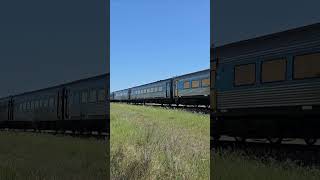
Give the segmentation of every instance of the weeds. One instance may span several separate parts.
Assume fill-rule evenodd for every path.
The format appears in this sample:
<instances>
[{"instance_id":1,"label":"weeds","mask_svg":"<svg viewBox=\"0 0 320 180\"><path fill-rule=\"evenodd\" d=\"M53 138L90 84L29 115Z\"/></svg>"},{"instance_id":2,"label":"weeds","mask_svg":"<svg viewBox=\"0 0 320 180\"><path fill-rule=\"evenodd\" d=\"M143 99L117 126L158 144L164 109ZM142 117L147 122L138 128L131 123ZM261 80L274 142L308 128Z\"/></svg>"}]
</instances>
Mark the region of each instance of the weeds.
<instances>
[{"instance_id":1,"label":"weeds","mask_svg":"<svg viewBox=\"0 0 320 180\"><path fill-rule=\"evenodd\" d=\"M174 110L157 108L142 106L135 106L120 104L112 104L111 107L111 168L111 173L112 179L168 179L209 179L209 115L196 114L179 110Z\"/></svg>"}]
</instances>

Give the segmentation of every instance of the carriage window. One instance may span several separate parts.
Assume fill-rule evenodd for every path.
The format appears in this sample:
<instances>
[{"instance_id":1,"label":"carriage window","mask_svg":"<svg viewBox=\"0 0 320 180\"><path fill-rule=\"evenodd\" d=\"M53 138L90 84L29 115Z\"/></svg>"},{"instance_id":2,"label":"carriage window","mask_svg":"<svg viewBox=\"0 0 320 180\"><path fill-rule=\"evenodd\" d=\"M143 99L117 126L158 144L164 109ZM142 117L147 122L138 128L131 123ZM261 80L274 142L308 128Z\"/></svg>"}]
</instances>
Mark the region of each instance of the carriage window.
<instances>
[{"instance_id":1,"label":"carriage window","mask_svg":"<svg viewBox=\"0 0 320 180\"><path fill-rule=\"evenodd\" d=\"M162 86L160 86L159 89L159 91L162 91Z\"/></svg>"},{"instance_id":2,"label":"carriage window","mask_svg":"<svg viewBox=\"0 0 320 180\"><path fill-rule=\"evenodd\" d=\"M51 97L49 101L49 105L52 109L54 106L54 99L52 98Z\"/></svg>"},{"instance_id":3,"label":"carriage window","mask_svg":"<svg viewBox=\"0 0 320 180\"><path fill-rule=\"evenodd\" d=\"M151 88L150 91L152 94L154 92L154 88Z\"/></svg>"},{"instance_id":4,"label":"carriage window","mask_svg":"<svg viewBox=\"0 0 320 180\"><path fill-rule=\"evenodd\" d=\"M245 85L250 85L255 83L256 78L255 74L256 76L255 68L255 64L249 64L245 65L241 65L235 66L235 78L234 82L236 86Z\"/></svg>"},{"instance_id":5,"label":"carriage window","mask_svg":"<svg viewBox=\"0 0 320 180\"><path fill-rule=\"evenodd\" d=\"M275 59L277 60L264 61L262 64L262 73L261 71L262 77L262 82L268 82L281 81L286 79L286 60L284 59Z\"/></svg>"},{"instance_id":6,"label":"carriage window","mask_svg":"<svg viewBox=\"0 0 320 180\"><path fill-rule=\"evenodd\" d=\"M88 95L87 91L83 91L81 97L81 102L83 103L87 103L88 99Z\"/></svg>"},{"instance_id":7,"label":"carriage window","mask_svg":"<svg viewBox=\"0 0 320 180\"><path fill-rule=\"evenodd\" d=\"M313 54L302 55L296 56L294 58L294 79L299 79L316 77L320 77L320 53L315 53Z\"/></svg>"},{"instance_id":8,"label":"carriage window","mask_svg":"<svg viewBox=\"0 0 320 180\"><path fill-rule=\"evenodd\" d=\"M35 101L35 109L38 109L39 107L39 101Z\"/></svg>"},{"instance_id":9,"label":"carriage window","mask_svg":"<svg viewBox=\"0 0 320 180\"><path fill-rule=\"evenodd\" d=\"M89 102L96 102L97 97L96 90L91 90L89 96Z\"/></svg>"},{"instance_id":10,"label":"carriage window","mask_svg":"<svg viewBox=\"0 0 320 180\"><path fill-rule=\"evenodd\" d=\"M43 102L43 107L46 108L48 104L48 100L46 99L44 99Z\"/></svg>"},{"instance_id":11,"label":"carriage window","mask_svg":"<svg viewBox=\"0 0 320 180\"><path fill-rule=\"evenodd\" d=\"M197 88L201 85L200 84L199 80L193 80L192 83L192 88Z\"/></svg>"},{"instance_id":12,"label":"carriage window","mask_svg":"<svg viewBox=\"0 0 320 180\"><path fill-rule=\"evenodd\" d=\"M98 100L99 102L103 102L105 99L105 90L104 89L100 89L98 93Z\"/></svg>"},{"instance_id":13,"label":"carriage window","mask_svg":"<svg viewBox=\"0 0 320 180\"><path fill-rule=\"evenodd\" d=\"M190 82L189 81L185 81L184 83L184 87L183 85L184 89L186 89L190 88Z\"/></svg>"},{"instance_id":14,"label":"carriage window","mask_svg":"<svg viewBox=\"0 0 320 180\"><path fill-rule=\"evenodd\" d=\"M79 93L77 92L75 92L73 98L73 104L79 104Z\"/></svg>"},{"instance_id":15,"label":"carriage window","mask_svg":"<svg viewBox=\"0 0 320 180\"><path fill-rule=\"evenodd\" d=\"M202 87L208 87L210 85L210 81L207 77L207 79L202 79L201 83L202 85Z\"/></svg>"}]
</instances>

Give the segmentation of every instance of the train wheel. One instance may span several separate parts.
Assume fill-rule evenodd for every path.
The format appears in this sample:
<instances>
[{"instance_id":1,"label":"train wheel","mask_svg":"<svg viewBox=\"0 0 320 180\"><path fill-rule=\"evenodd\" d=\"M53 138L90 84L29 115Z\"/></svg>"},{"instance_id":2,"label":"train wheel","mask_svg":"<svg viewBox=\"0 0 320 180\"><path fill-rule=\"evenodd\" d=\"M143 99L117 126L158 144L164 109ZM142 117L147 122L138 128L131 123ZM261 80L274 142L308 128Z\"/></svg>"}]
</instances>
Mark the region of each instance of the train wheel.
<instances>
[{"instance_id":1,"label":"train wheel","mask_svg":"<svg viewBox=\"0 0 320 180\"><path fill-rule=\"evenodd\" d=\"M305 138L304 140L307 145L313 145L317 142L317 138Z\"/></svg>"},{"instance_id":2,"label":"train wheel","mask_svg":"<svg viewBox=\"0 0 320 180\"><path fill-rule=\"evenodd\" d=\"M272 144L281 144L282 140L283 139L279 137L277 138L268 138L269 143Z\"/></svg>"},{"instance_id":3,"label":"train wheel","mask_svg":"<svg viewBox=\"0 0 320 180\"><path fill-rule=\"evenodd\" d=\"M246 142L246 138L244 137L234 137L237 142L242 142L242 143Z\"/></svg>"}]
</instances>

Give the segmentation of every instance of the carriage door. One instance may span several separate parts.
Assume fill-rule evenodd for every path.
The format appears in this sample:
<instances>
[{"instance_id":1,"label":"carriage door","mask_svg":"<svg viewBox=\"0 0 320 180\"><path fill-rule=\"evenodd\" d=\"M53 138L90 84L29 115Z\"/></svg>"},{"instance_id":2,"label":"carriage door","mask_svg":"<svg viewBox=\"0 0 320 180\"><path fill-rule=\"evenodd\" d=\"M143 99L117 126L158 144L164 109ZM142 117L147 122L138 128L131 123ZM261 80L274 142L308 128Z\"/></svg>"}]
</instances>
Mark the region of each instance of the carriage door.
<instances>
[{"instance_id":1,"label":"carriage door","mask_svg":"<svg viewBox=\"0 0 320 180\"><path fill-rule=\"evenodd\" d=\"M70 90L66 88L64 88L64 97L63 95L64 100L63 105L64 103L64 119L69 119L70 111Z\"/></svg>"},{"instance_id":2,"label":"carriage door","mask_svg":"<svg viewBox=\"0 0 320 180\"><path fill-rule=\"evenodd\" d=\"M131 89L129 89L128 92L128 99L126 100L131 100Z\"/></svg>"},{"instance_id":3,"label":"carriage door","mask_svg":"<svg viewBox=\"0 0 320 180\"><path fill-rule=\"evenodd\" d=\"M65 109L64 105L65 107L64 102L64 94L65 88L63 88L58 91L57 104L57 114L58 120L64 120L65 113L64 110Z\"/></svg>"},{"instance_id":4,"label":"carriage door","mask_svg":"<svg viewBox=\"0 0 320 180\"><path fill-rule=\"evenodd\" d=\"M170 90L171 87L170 82L167 82L166 85L166 96L168 99L171 95Z\"/></svg>"},{"instance_id":5,"label":"carriage door","mask_svg":"<svg viewBox=\"0 0 320 180\"><path fill-rule=\"evenodd\" d=\"M14 100L12 99L9 101L11 102L10 111L11 113L10 120L13 120L14 118Z\"/></svg>"},{"instance_id":6,"label":"carriage door","mask_svg":"<svg viewBox=\"0 0 320 180\"><path fill-rule=\"evenodd\" d=\"M7 113L8 117L7 115L7 120L13 120L13 108L12 110L13 106L12 100L9 100L7 106L6 111L7 109Z\"/></svg>"}]
</instances>

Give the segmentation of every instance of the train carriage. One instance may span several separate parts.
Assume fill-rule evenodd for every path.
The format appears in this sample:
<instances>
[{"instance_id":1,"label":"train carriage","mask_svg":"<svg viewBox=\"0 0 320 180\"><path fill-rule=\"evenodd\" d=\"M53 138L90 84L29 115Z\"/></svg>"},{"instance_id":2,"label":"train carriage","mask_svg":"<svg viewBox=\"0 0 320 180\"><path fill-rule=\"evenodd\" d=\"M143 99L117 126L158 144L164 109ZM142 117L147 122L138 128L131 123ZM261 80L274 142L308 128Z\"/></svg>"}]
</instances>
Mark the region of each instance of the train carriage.
<instances>
[{"instance_id":1,"label":"train carriage","mask_svg":"<svg viewBox=\"0 0 320 180\"><path fill-rule=\"evenodd\" d=\"M113 92L113 98L112 98L114 102L129 102L130 98L130 91L132 90L128 89L123 89L125 90L121 90Z\"/></svg>"},{"instance_id":2,"label":"train carriage","mask_svg":"<svg viewBox=\"0 0 320 180\"><path fill-rule=\"evenodd\" d=\"M109 81L109 74L106 74L98 76L52 87L35 91L28 92L10 97L0 100L0 103L7 104L5 111L7 111L7 115L0 113L1 119L6 119L6 127L16 129L30 129L63 130L108 132L109 110L109 95L108 91Z\"/></svg>"},{"instance_id":3,"label":"train carriage","mask_svg":"<svg viewBox=\"0 0 320 180\"><path fill-rule=\"evenodd\" d=\"M39 124L48 126L46 128L54 129L57 118L56 113L57 115L57 109L55 105L56 103L57 94L59 87L55 87L53 88L47 89L31 92L25 93L18 95L12 97L12 101L14 102L14 117L8 121L8 127L10 128L23 129L27 129L32 128L37 129Z\"/></svg>"},{"instance_id":4,"label":"train carriage","mask_svg":"<svg viewBox=\"0 0 320 180\"><path fill-rule=\"evenodd\" d=\"M107 85L108 84L108 79L106 75L101 75L103 76L99 76L67 84L62 88L58 94L62 98L58 103L58 108L62 110L60 110L61 114L58 114L58 118L64 122L62 127L66 129L70 129L74 127L75 124L78 124L78 128L84 131L105 131L107 127L107 120L109 112L109 100L108 96L109 96Z\"/></svg>"},{"instance_id":5,"label":"train carriage","mask_svg":"<svg viewBox=\"0 0 320 180\"><path fill-rule=\"evenodd\" d=\"M212 104L211 125L212 136L217 139L221 135L227 135L237 137L243 140L246 138L268 138L271 143L280 143L283 138L304 138L307 144L313 144L320 135L320 53L320 23L311 25L269 35L225 45L214 48L211 64L211 100Z\"/></svg>"},{"instance_id":6,"label":"train carriage","mask_svg":"<svg viewBox=\"0 0 320 180\"><path fill-rule=\"evenodd\" d=\"M163 80L143 85L131 88L131 95L130 102L137 103L152 103L167 104L171 104L172 102L172 79L165 79L167 80Z\"/></svg>"},{"instance_id":7,"label":"train carriage","mask_svg":"<svg viewBox=\"0 0 320 180\"><path fill-rule=\"evenodd\" d=\"M209 70L202 70L204 71L199 71L197 72L184 75L173 78L173 84L174 94L173 99L174 97L175 104L194 105L204 105L209 106L210 102L209 96L210 94L210 74Z\"/></svg>"}]
</instances>

